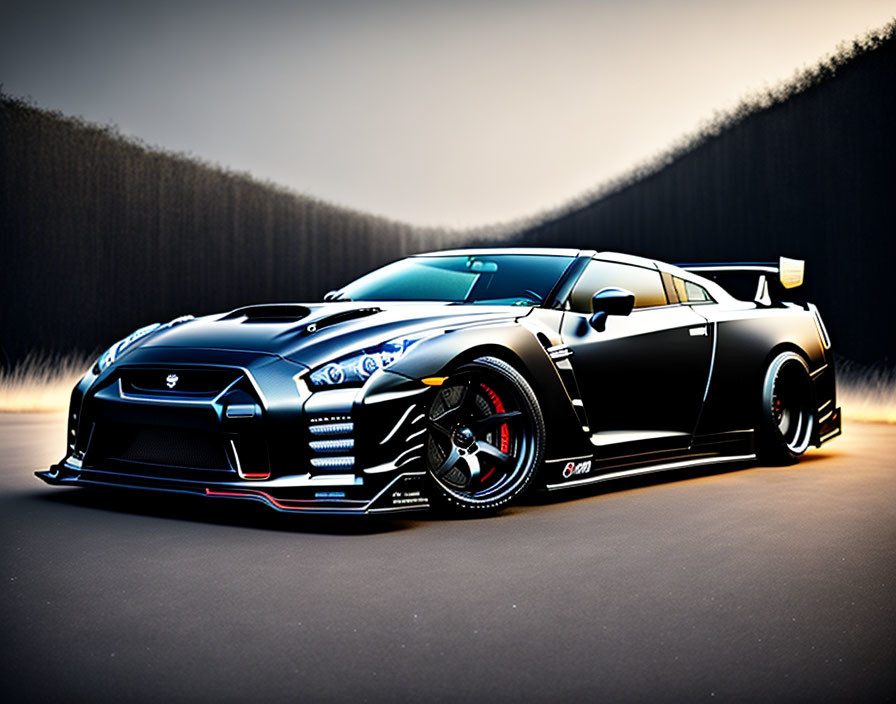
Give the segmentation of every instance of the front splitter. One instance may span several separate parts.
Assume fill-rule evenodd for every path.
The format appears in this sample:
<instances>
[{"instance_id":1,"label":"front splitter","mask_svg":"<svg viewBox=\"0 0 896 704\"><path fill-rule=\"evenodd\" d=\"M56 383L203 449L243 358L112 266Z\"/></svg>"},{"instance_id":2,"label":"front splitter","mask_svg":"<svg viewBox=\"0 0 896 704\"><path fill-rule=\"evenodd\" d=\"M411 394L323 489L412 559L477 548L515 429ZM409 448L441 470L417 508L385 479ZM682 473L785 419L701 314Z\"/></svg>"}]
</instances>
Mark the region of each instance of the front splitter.
<instances>
[{"instance_id":1,"label":"front splitter","mask_svg":"<svg viewBox=\"0 0 896 704\"><path fill-rule=\"evenodd\" d=\"M34 475L52 486L75 486L139 490L164 493L184 494L209 498L259 502L279 512L298 514L329 514L356 515L401 512L427 509L430 505L424 490L426 472L405 472L398 475L374 496L368 500L322 499L302 499L279 496L269 491L240 483L218 484L208 484L162 480L99 472L74 467L62 463L45 470L37 470Z\"/></svg>"}]
</instances>

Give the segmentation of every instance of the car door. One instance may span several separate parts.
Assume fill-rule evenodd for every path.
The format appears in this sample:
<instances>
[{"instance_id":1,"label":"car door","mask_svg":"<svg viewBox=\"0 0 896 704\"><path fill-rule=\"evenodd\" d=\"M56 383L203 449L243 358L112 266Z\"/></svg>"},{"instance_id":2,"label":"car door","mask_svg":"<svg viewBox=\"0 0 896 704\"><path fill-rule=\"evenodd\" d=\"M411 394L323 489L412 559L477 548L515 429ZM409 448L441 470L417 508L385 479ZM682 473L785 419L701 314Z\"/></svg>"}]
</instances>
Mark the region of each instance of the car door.
<instances>
[{"instance_id":1,"label":"car door","mask_svg":"<svg viewBox=\"0 0 896 704\"><path fill-rule=\"evenodd\" d=\"M711 365L713 329L704 318L687 305L679 305L674 290L666 291L659 271L648 267L595 259L588 266L571 292L561 328L562 341L573 351L570 360L580 387L596 459L648 452L674 451L689 447L701 409ZM592 294L608 285L623 288L635 293L635 308L629 316L608 316L605 331L599 332L589 324Z\"/></svg>"}]
</instances>

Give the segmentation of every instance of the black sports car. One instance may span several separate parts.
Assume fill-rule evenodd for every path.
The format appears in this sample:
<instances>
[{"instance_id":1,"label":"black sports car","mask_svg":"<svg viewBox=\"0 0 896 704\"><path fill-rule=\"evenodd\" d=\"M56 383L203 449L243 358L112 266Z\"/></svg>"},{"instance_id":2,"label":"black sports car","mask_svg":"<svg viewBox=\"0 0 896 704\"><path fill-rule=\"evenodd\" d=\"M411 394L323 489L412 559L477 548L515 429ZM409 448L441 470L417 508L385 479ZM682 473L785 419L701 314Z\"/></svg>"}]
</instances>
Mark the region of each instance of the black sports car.
<instances>
[{"instance_id":1,"label":"black sports car","mask_svg":"<svg viewBox=\"0 0 896 704\"><path fill-rule=\"evenodd\" d=\"M491 510L507 504L532 486L552 490L665 469L746 460L788 461L841 433L829 339L815 305L780 301L786 290L802 282L802 261L782 259L779 264L672 265L617 253L570 250L490 249L423 254L392 263L326 295L324 303L256 305L195 319L189 316L142 328L108 348L71 394L66 458L38 476L50 484L127 487L257 501L287 512L370 513L424 508L434 504L463 511ZM754 301L736 299L719 281L732 290L747 283Z\"/></svg>"}]
</instances>

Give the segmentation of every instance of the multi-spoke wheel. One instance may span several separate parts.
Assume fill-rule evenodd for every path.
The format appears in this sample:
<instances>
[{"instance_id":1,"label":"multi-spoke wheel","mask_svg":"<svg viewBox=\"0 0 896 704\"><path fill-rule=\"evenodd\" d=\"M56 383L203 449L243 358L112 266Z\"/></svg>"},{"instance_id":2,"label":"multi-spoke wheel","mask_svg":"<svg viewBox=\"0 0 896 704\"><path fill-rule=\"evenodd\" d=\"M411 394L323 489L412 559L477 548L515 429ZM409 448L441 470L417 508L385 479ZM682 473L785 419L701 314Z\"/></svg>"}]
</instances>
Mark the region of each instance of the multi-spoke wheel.
<instances>
[{"instance_id":1,"label":"multi-spoke wheel","mask_svg":"<svg viewBox=\"0 0 896 704\"><path fill-rule=\"evenodd\" d=\"M768 367L764 379L762 394L762 415L760 433L760 449L767 460L779 462L793 462L808 448L813 436L815 417L812 385L806 362L795 352L784 352L774 358Z\"/></svg>"},{"instance_id":2,"label":"multi-spoke wheel","mask_svg":"<svg viewBox=\"0 0 896 704\"><path fill-rule=\"evenodd\" d=\"M485 510L498 508L521 494L531 483L542 457L545 432L543 418L533 391L524 378L510 365L497 358L483 357L456 369L441 386L429 409L426 455L434 500L441 505L463 510Z\"/></svg>"}]
</instances>

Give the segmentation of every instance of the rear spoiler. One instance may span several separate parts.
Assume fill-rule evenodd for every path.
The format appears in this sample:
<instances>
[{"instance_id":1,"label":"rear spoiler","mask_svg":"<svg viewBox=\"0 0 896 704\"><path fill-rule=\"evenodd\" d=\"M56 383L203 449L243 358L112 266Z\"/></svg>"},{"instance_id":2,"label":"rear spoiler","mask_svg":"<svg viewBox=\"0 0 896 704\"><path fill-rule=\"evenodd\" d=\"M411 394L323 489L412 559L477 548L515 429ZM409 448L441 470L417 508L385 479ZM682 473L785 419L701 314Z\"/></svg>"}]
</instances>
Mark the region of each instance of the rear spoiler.
<instances>
[{"instance_id":1,"label":"rear spoiler","mask_svg":"<svg viewBox=\"0 0 896 704\"><path fill-rule=\"evenodd\" d=\"M748 278L757 281L753 300L762 305L772 305L773 297L778 300L783 290L795 288L802 285L804 279L805 261L781 256L778 262L700 263L679 264L678 267L716 281L725 288L733 287L737 280Z\"/></svg>"}]
</instances>

